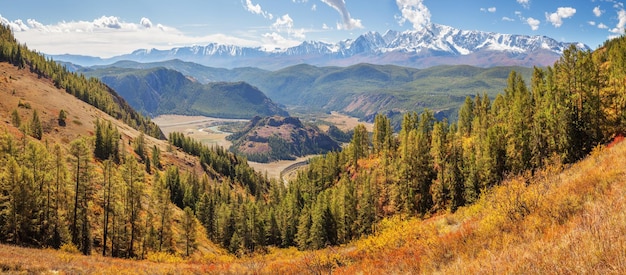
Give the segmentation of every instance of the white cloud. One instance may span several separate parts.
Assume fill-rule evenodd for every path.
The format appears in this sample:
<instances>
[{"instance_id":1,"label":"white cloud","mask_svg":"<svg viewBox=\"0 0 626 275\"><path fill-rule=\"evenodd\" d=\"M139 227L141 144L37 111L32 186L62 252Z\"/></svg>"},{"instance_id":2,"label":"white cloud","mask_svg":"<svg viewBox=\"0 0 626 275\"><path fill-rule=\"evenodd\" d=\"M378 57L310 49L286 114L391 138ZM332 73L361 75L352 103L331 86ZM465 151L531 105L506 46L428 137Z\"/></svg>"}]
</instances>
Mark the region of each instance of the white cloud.
<instances>
[{"instance_id":1,"label":"white cloud","mask_svg":"<svg viewBox=\"0 0 626 275\"><path fill-rule=\"evenodd\" d=\"M609 30L610 32L615 34L618 35L623 35L625 31L626 21L626 10L622 9L618 11L618 18L619 20L615 28Z\"/></svg>"},{"instance_id":2,"label":"white cloud","mask_svg":"<svg viewBox=\"0 0 626 275\"><path fill-rule=\"evenodd\" d=\"M150 20L150 19L143 17L140 21L140 25L141 25L146 28L151 28L153 25L151 21Z\"/></svg>"},{"instance_id":3,"label":"white cloud","mask_svg":"<svg viewBox=\"0 0 626 275\"><path fill-rule=\"evenodd\" d=\"M261 4L255 4L257 5L252 4L251 0L246 0L246 6L245 6L248 11L255 14L262 14L262 10L263 11L260 5Z\"/></svg>"},{"instance_id":4,"label":"white cloud","mask_svg":"<svg viewBox=\"0 0 626 275\"><path fill-rule=\"evenodd\" d=\"M122 29L122 24L118 17L112 16L106 17L108 16L101 16L103 17L97 19L93 21L94 26L98 28Z\"/></svg>"},{"instance_id":5,"label":"white cloud","mask_svg":"<svg viewBox=\"0 0 626 275\"><path fill-rule=\"evenodd\" d=\"M352 18L346 7L345 0L320 0L324 3L333 8L339 12L343 19L343 23L338 25L338 29L344 29L348 30L364 28L362 24L360 19L356 19Z\"/></svg>"},{"instance_id":6,"label":"white cloud","mask_svg":"<svg viewBox=\"0 0 626 275\"><path fill-rule=\"evenodd\" d=\"M302 42L298 41L289 39L284 37L278 33L274 32L270 33L267 33L263 34L263 45L262 47L268 50L281 49L282 49L299 45Z\"/></svg>"},{"instance_id":7,"label":"white cloud","mask_svg":"<svg viewBox=\"0 0 626 275\"><path fill-rule=\"evenodd\" d=\"M593 10L593 14L597 17L599 17L603 14L604 10L603 12L599 7L600 6L596 6Z\"/></svg>"},{"instance_id":8,"label":"white cloud","mask_svg":"<svg viewBox=\"0 0 626 275\"><path fill-rule=\"evenodd\" d=\"M530 6L530 0L517 0L517 2L525 8L529 8Z\"/></svg>"},{"instance_id":9,"label":"white cloud","mask_svg":"<svg viewBox=\"0 0 626 275\"><path fill-rule=\"evenodd\" d=\"M245 2L245 6L246 10L254 14L260 15L271 20L273 17L273 15L263 10L260 4L253 4L251 0L246 0Z\"/></svg>"},{"instance_id":10,"label":"white cloud","mask_svg":"<svg viewBox=\"0 0 626 275\"><path fill-rule=\"evenodd\" d=\"M288 30L292 28L293 28L294 21L293 20L288 14L283 15L283 16L276 19L275 23L272 24L272 27L278 30Z\"/></svg>"},{"instance_id":11,"label":"white cloud","mask_svg":"<svg viewBox=\"0 0 626 275\"><path fill-rule=\"evenodd\" d=\"M592 26L596 26L596 22L594 21L588 21L587 23Z\"/></svg>"},{"instance_id":12,"label":"white cloud","mask_svg":"<svg viewBox=\"0 0 626 275\"><path fill-rule=\"evenodd\" d=\"M330 30L331 29L328 25L324 23L322 26L322 29L325 30Z\"/></svg>"},{"instance_id":13,"label":"white cloud","mask_svg":"<svg viewBox=\"0 0 626 275\"><path fill-rule=\"evenodd\" d=\"M529 17L528 19L527 17L526 23L530 26L533 31L535 31L539 29L540 21L531 17Z\"/></svg>"},{"instance_id":14,"label":"white cloud","mask_svg":"<svg viewBox=\"0 0 626 275\"><path fill-rule=\"evenodd\" d=\"M431 15L429 9L424 5L422 0L396 0L396 3L401 12L401 16L396 18L401 26L407 21L413 24L414 29L420 29L425 26L430 24Z\"/></svg>"},{"instance_id":15,"label":"white cloud","mask_svg":"<svg viewBox=\"0 0 626 275\"><path fill-rule=\"evenodd\" d=\"M601 23L596 26L600 29L608 29L609 27L603 23Z\"/></svg>"},{"instance_id":16,"label":"white cloud","mask_svg":"<svg viewBox=\"0 0 626 275\"><path fill-rule=\"evenodd\" d=\"M552 25L558 28L559 27L563 24L563 19L569 18L573 16L576 12L576 9L571 7L559 7L556 12L552 13L546 13L546 20L551 23L552 23Z\"/></svg>"},{"instance_id":17,"label":"white cloud","mask_svg":"<svg viewBox=\"0 0 626 275\"><path fill-rule=\"evenodd\" d=\"M505 16L503 18L502 16L502 21L514 22L516 20Z\"/></svg>"},{"instance_id":18,"label":"white cloud","mask_svg":"<svg viewBox=\"0 0 626 275\"><path fill-rule=\"evenodd\" d=\"M313 4L311 8L312 11L316 11L317 9L317 5L315 4Z\"/></svg>"},{"instance_id":19,"label":"white cloud","mask_svg":"<svg viewBox=\"0 0 626 275\"><path fill-rule=\"evenodd\" d=\"M89 21L65 21L54 24L45 25L33 19L28 19L26 24L21 20L11 21L0 16L0 22L11 27L16 38L21 43L26 43L29 48L48 54L63 54L68 53L104 57L111 57L117 55L129 53L137 49L169 49L175 47L194 45L203 45L215 43L256 47L262 44L258 41L254 41L223 34L215 34L203 36L191 36L180 31L175 28L158 24L148 28L148 18L143 18L137 23L129 23L113 16L105 16ZM294 32L294 36L299 34Z\"/></svg>"},{"instance_id":20,"label":"white cloud","mask_svg":"<svg viewBox=\"0 0 626 275\"><path fill-rule=\"evenodd\" d=\"M490 7L488 8L480 8L480 11L485 12L495 13L496 11L496 7Z\"/></svg>"},{"instance_id":21,"label":"white cloud","mask_svg":"<svg viewBox=\"0 0 626 275\"><path fill-rule=\"evenodd\" d=\"M285 33L291 38L302 39L306 39L306 31L303 29L294 29L294 20L288 15L290 14L286 14L276 19L276 20L272 25L272 29L279 33ZM270 36L274 36L272 33ZM267 33L263 36L268 35ZM281 41L279 40L273 40L276 41Z\"/></svg>"}]
</instances>

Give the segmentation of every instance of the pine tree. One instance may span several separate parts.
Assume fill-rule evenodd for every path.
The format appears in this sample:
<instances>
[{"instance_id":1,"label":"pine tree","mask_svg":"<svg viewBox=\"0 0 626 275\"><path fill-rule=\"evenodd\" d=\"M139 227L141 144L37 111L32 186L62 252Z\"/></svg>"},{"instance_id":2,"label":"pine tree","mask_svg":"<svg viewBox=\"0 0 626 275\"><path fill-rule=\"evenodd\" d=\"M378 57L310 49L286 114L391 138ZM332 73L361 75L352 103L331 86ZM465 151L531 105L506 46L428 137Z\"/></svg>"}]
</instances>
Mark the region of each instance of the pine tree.
<instances>
[{"instance_id":1,"label":"pine tree","mask_svg":"<svg viewBox=\"0 0 626 275\"><path fill-rule=\"evenodd\" d=\"M142 169L140 169L137 160L132 156L128 154L122 167L123 178L126 185L126 196L127 222L130 227L129 236L129 245L127 257L131 258L136 256L136 241L142 238L141 224L141 214L143 211L143 205L141 200L143 196L144 184L144 174Z\"/></svg>"},{"instance_id":2,"label":"pine tree","mask_svg":"<svg viewBox=\"0 0 626 275\"><path fill-rule=\"evenodd\" d=\"M91 153L86 140L82 137L71 142L70 147L70 153L72 157L74 172L74 180L75 184L74 193L73 216L70 229L73 243L86 255L90 253L90 238L88 205L87 204L90 193L91 169Z\"/></svg>"},{"instance_id":3,"label":"pine tree","mask_svg":"<svg viewBox=\"0 0 626 275\"><path fill-rule=\"evenodd\" d=\"M195 217L191 208L185 207L184 211L183 222L183 234L185 246L185 251L187 256L191 255L195 249L196 245L196 234L195 221Z\"/></svg>"},{"instance_id":4,"label":"pine tree","mask_svg":"<svg viewBox=\"0 0 626 275\"><path fill-rule=\"evenodd\" d=\"M43 136L43 130L42 125L39 118L37 110L34 110L33 113L30 123L30 135L39 140L41 140Z\"/></svg>"},{"instance_id":5,"label":"pine tree","mask_svg":"<svg viewBox=\"0 0 626 275\"><path fill-rule=\"evenodd\" d=\"M14 109L11 114L11 122L14 127L20 128L21 126L21 119L19 113L17 109Z\"/></svg>"}]
</instances>

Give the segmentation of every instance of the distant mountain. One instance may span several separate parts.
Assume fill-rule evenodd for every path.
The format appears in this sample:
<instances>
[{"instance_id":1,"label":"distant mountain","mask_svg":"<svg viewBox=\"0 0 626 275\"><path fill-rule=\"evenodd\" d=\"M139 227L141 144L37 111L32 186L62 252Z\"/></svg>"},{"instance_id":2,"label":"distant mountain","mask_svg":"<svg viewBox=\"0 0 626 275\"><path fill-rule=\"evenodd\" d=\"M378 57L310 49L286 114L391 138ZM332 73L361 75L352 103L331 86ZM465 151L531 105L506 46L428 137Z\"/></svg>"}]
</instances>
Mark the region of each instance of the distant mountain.
<instances>
[{"instance_id":1,"label":"distant mountain","mask_svg":"<svg viewBox=\"0 0 626 275\"><path fill-rule=\"evenodd\" d=\"M352 115L370 121L378 112L392 116L408 111L420 111L426 108L439 112L440 117L456 118L456 110L462 103L466 96L486 93L492 97L504 90L509 73L513 70L523 75L525 80L529 81L533 69L525 67L502 67L482 68L465 65L455 65L437 66L426 69L420 69L390 65L359 64L347 67L323 67L301 64L274 71L251 68L238 68L232 69L214 68L179 60L172 60L155 63L139 63L131 61L118 62L108 66L99 66L80 71L89 75L97 76L110 70L122 70L117 67L140 68L156 68L165 67L182 72L186 75L201 82L224 81L232 82L243 81L257 87L275 102L303 112L336 111Z\"/></svg>"},{"instance_id":2,"label":"distant mountain","mask_svg":"<svg viewBox=\"0 0 626 275\"><path fill-rule=\"evenodd\" d=\"M214 82L207 84L202 84L174 70L159 67L147 69L107 68L96 70L80 71L88 76L98 77L106 84L115 90L128 101L131 106L143 113L153 116L164 114L204 115L207 116L229 118L244 118L248 119L257 116L287 115L289 114L273 102L257 88L243 82Z\"/></svg>"},{"instance_id":3,"label":"distant mountain","mask_svg":"<svg viewBox=\"0 0 626 275\"><path fill-rule=\"evenodd\" d=\"M482 67L505 66L547 66L556 61L565 49L572 45L582 49L590 49L582 43L564 43L548 37L492 33L488 32L459 30L445 25L431 24L420 30L398 32L390 30L382 34L375 32L368 32L354 39L345 40L335 44L316 41L306 41L297 46L285 49L266 49L259 47L254 48L217 44L174 48L169 50L141 49L128 54L106 59L82 56L63 55L51 56L56 60L70 62L85 66L108 64L122 60L129 60L141 62L155 62L176 59L217 67L231 68L240 67L255 67L267 69L277 69L303 63L319 66L348 66L360 63L389 64L419 68L424 68L439 65L447 65L464 64Z\"/></svg>"},{"instance_id":4,"label":"distant mountain","mask_svg":"<svg viewBox=\"0 0 626 275\"><path fill-rule=\"evenodd\" d=\"M238 154L245 155L250 161L265 162L280 160L291 160L304 155L325 153L331 151L340 149L339 144L329 136L313 126L303 124L298 118L290 117L273 116L264 118L258 117L253 118L245 129L240 132L234 134L228 137L233 143L231 150Z\"/></svg>"}]
</instances>

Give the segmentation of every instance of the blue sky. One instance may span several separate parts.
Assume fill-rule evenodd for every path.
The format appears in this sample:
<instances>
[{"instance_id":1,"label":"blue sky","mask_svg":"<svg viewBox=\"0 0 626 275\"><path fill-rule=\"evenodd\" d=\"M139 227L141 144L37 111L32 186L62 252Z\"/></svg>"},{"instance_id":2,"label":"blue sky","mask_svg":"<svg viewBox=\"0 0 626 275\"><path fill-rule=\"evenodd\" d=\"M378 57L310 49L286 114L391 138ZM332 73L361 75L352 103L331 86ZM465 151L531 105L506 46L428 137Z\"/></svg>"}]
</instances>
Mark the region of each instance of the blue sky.
<instances>
[{"instance_id":1,"label":"blue sky","mask_svg":"<svg viewBox=\"0 0 626 275\"><path fill-rule=\"evenodd\" d=\"M384 32L389 29L401 31L421 28L426 24L433 23L446 25L465 30L476 30L514 34L545 35L561 41L585 43L594 49L603 43L608 38L623 34L626 23L626 12L623 2L615 0L583 0L577 1L555 0L546 1L532 0L285 0L180 0L176 1L142 0L123 0L92 1L80 0L31 1L0 0L0 21L11 26L19 41L38 51L49 54L70 53L106 57L128 53L136 49L147 48L169 49L173 47L217 43L272 48L284 48L296 45L306 40L319 40L331 43L353 38L368 31Z\"/></svg>"}]
</instances>

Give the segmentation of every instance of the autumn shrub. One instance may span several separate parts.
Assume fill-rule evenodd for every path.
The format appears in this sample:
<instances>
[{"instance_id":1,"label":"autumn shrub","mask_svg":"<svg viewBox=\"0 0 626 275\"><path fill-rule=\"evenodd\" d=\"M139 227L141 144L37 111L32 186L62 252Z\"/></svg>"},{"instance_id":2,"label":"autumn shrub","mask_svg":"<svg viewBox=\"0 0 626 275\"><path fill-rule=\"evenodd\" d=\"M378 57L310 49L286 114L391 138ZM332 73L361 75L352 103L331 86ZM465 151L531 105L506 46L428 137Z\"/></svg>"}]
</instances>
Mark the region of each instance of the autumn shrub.
<instances>
[{"instance_id":1,"label":"autumn shrub","mask_svg":"<svg viewBox=\"0 0 626 275\"><path fill-rule=\"evenodd\" d=\"M148 253L147 260L152 262L159 263L179 263L183 262L183 259L179 256L170 253L164 252L156 252L152 253Z\"/></svg>"},{"instance_id":2,"label":"autumn shrub","mask_svg":"<svg viewBox=\"0 0 626 275\"><path fill-rule=\"evenodd\" d=\"M72 254L79 254L80 252L78 248L74 244L70 243L64 243L60 248L61 251L66 252Z\"/></svg>"}]
</instances>

